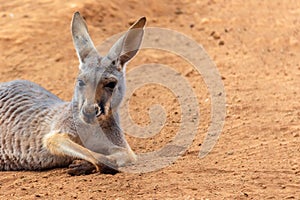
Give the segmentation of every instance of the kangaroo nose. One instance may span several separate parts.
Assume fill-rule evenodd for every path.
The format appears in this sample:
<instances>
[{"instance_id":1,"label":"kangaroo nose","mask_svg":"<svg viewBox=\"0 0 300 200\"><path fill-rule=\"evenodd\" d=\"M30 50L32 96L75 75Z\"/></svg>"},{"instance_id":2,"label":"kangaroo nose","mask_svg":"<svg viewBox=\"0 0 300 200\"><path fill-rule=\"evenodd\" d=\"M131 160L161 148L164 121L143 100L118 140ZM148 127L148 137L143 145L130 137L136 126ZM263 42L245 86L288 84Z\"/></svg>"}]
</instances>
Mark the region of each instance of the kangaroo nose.
<instances>
[{"instance_id":1,"label":"kangaroo nose","mask_svg":"<svg viewBox=\"0 0 300 200\"><path fill-rule=\"evenodd\" d=\"M102 112L101 111L100 107L96 104L92 105L87 105L83 107L82 112L85 116L89 118L93 118L93 117L97 116L97 117L101 115Z\"/></svg>"}]
</instances>

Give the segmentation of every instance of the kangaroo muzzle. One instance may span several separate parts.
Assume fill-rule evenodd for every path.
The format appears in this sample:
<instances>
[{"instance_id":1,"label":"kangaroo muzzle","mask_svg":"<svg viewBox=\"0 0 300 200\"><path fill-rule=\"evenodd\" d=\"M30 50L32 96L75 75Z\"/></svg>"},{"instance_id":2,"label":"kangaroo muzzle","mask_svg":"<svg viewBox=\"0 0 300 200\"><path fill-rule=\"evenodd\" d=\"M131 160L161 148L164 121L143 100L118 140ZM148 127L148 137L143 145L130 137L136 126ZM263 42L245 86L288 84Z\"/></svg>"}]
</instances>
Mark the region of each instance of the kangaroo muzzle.
<instances>
[{"instance_id":1,"label":"kangaroo muzzle","mask_svg":"<svg viewBox=\"0 0 300 200\"><path fill-rule=\"evenodd\" d=\"M83 106L81 113L82 113L83 119L86 123L90 123L91 124L95 122L96 122L96 118L100 116L102 113L101 109L97 104L93 104L91 105L87 105Z\"/></svg>"}]
</instances>

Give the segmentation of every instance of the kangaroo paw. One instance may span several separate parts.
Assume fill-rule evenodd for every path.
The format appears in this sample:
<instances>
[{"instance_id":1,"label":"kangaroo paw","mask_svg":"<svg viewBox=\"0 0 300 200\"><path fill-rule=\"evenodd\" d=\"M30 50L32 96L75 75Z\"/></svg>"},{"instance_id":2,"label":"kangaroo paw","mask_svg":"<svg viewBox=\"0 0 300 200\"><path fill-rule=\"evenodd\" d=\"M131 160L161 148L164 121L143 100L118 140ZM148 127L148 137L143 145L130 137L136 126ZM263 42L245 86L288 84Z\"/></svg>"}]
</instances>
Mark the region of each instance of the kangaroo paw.
<instances>
[{"instance_id":1,"label":"kangaroo paw","mask_svg":"<svg viewBox=\"0 0 300 200\"><path fill-rule=\"evenodd\" d=\"M100 173L105 174L109 174L114 175L118 173L119 173L119 171L115 169L109 167L105 165L102 165L100 168Z\"/></svg>"},{"instance_id":2,"label":"kangaroo paw","mask_svg":"<svg viewBox=\"0 0 300 200\"><path fill-rule=\"evenodd\" d=\"M83 160L74 160L72 164L69 165L69 169L67 171L68 174L72 176L86 175L91 174L96 172L96 170L95 166L91 163L87 161Z\"/></svg>"},{"instance_id":3,"label":"kangaroo paw","mask_svg":"<svg viewBox=\"0 0 300 200\"><path fill-rule=\"evenodd\" d=\"M96 169L94 165L91 163L87 161L83 160L75 160L69 165L69 169L67 171L68 174L72 176L88 175L94 173L96 173ZM99 173L104 174L110 174L114 175L119 172L118 170L111 168L103 164L100 167L99 165L100 171Z\"/></svg>"}]
</instances>

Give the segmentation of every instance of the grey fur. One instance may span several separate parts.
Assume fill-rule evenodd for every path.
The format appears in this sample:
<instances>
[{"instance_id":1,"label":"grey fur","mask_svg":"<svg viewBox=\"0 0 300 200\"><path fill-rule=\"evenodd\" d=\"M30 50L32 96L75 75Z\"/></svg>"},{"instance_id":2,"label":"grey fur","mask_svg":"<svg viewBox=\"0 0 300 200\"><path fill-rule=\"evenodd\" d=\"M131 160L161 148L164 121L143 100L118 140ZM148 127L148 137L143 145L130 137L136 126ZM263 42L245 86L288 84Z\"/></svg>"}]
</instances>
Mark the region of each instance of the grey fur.
<instances>
[{"instance_id":1,"label":"grey fur","mask_svg":"<svg viewBox=\"0 0 300 200\"><path fill-rule=\"evenodd\" d=\"M145 24L145 18L141 18L130 30L140 30L137 35L131 35L129 30L112 48L107 56L101 57L95 48L89 36L86 24L77 11L72 18L72 34L74 43L80 63L80 71L78 78L80 83L76 83L74 96L71 102L65 102L37 84L23 80L18 80L0 84L0 170L39 170L67 166L75 159L84 159L92 161L94 165L99 166L103 163L116 165L116 167L122 166L135 160L135 155L129 146L119 125L118 107L124 95L125 87L125 65L136 53L140 45L143 34L143 28ZM97 138L103 138L99 142L89 135L88 129L99 124L103 131ZM75 148L77 144L85 147L82 153ZM136 52L123 52L128 47L133 48ZM59 136L56 140L49 140L53 136ZM70 141L76 143L69 146ZM66 139L60 136L66 134Z\"/></svg>"},{"instance_id":2,"label":"grey fur","mask_svg":"<svg viewBox=\"0 0 300 200\"><path fill-rule=\"evenodd\" d=\"M76 137L76 132L71 118L72 114L70 104L63 101L37 84L27 81L22 80L12 81L13 82L3 83L0 86L0 170L36 170L69 165L72 159L67 157L62 157L53 155L44 148L42 140L44 135L54 129L60 130L72 134L75 139Z\"/></svg>"}]
</instances>

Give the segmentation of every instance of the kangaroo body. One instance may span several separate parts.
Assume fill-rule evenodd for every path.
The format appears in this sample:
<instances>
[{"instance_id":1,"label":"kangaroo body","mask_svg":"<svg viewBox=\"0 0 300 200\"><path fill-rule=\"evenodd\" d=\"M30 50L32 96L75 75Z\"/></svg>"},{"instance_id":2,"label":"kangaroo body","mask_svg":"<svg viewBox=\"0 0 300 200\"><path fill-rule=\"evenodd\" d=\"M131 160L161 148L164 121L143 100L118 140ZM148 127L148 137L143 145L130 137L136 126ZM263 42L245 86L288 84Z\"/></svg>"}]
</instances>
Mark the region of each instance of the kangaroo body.
<instances>
[{"instance_id":1,"label":"kangaroo body","mask_svg":"<svg viewBox=\"0 0 300 200\"><path fill-rule=\"evenodd\" d=\"M68 166L74 159L81 159L90 163L98 172L101 166L105 165L115 169L135 161L136 157L127 142L119 125L118 108L123 96L125 88L125 65L137 52L143 36L143 28L145 24L145 18L141 18L124 36L120 38L105 57L101 57L96 50L89 36L86 24L77 11L73 17L71 30L75 47L80 63L80 71L77 79L73 98L71 102L65 102L42 87L29 81L19 80L4 83L0 83L0 170L38 170ZM89 137L95 133L89 130L96 130L97 137Z\"/></svg>"},{"instance_id":2,"label":"kangaroo body","mask_svg":"<svg viewBox=\"0 0 300 200\"><path fill-rule=\"evenodd\" d=\"M39 170L49 168L64 166L68 165L72 161L71 157L57 156L52 154L44 147L43 142L44 136L53 130L58 130L70 134L78 143L80 140L76 132L74 123L72 121L72 113L70 104L61 100L57 97L40 86L34 83L27 81L20 80L0 84L0 170Z\"/></svg>"}]
</instances>

